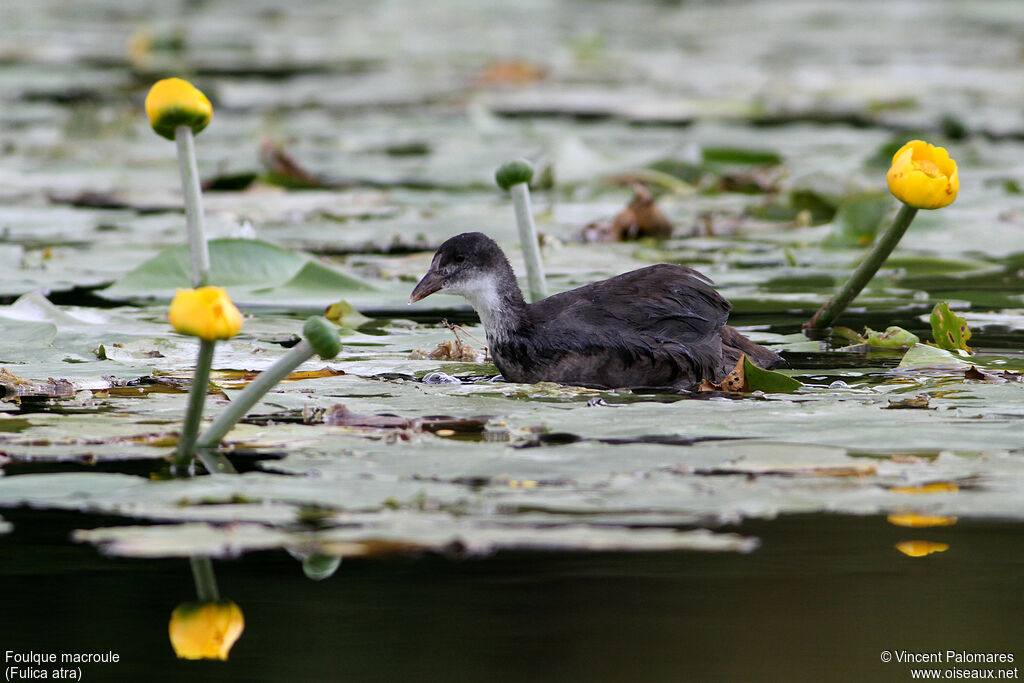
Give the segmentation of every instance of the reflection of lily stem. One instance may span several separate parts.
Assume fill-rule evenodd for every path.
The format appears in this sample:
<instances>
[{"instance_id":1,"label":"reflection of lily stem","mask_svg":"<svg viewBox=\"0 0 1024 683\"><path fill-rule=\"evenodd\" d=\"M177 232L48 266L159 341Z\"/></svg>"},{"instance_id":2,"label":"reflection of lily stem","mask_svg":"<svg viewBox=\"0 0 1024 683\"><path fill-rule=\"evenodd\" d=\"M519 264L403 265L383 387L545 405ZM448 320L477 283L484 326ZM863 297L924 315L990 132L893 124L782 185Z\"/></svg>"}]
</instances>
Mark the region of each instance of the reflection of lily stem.
<instances>
[{"instance_id":1,"label":"reflection of lily stem","mask_svg":"<svg viewBox=\"0 0 1024 683\"><path fill-rule=\"evenodd\" d=\"M177 145L177 152L185 205L191 266L191 279L193 287L200 287L206 283L210 267L210 260L204 227L202 202L192 128L186 124L175 128L175 138Z\"/></svg>"},{"instance_id":2,"label":"reflection of lily stem","mask_svg":"<svg viewBox=\"0 0 1024 683\"><path fill-rule=\"evenodd\" d=\"M818 329L830 327L868 283L884 263L895 247L913 220L918 210L904 203L887 231L877 240L872 250L836 294L813 315L802 327L806 328Z\"/></svg>"},{"instance_id":3,"label":"reflection of lily stem","mask_svg":"<svg viewBox=\"0 0 1024 683\"><path fill-rule=\"evenodd\" d=\"M189 558L190 564L199 602L216 602L220 600L218 588L212 564L212 560L208 557L196 557L194 556Z\"/></svg>"},{"instance_id":4,"label":"reflection of lily stem","mask_svg":"<svg viewBox=\"0 0 1024 683\"><path fill-rule=\"evenodd\" d=\"M526 266L530 296L532 301L537 301L547 296L545 276L541 259L537 234L531 210L528 184L524 182L512 185L509 189L513 202L522 250Z\"/></svg>"},{"instance_id":5,"label":"reflection of lily stem","mask_svg":"<svg viewBox=\"0 0 1024 683\"><path fill-rule=\"evenodd\" d=\"M215 450L208 448L196 448L196 455L197 457L209 473L213 475L223 474L234 475L239 473L226 457Z\"/></svg>"},{"instance_id":6,"label":"reflection of lily stem","mask_svg":"<svg viewBox=\"0 0 1024 683\"><path fill-rule=\"evenodd\" d=\"M199 350L196 368L192 380L187 411L178 444L178 448L174 463L176 468L183 469L189 465L194 454L196 441L205 401L209 386L209 380L216 341L200 340Z\"/></svg>"},{"instance_id":7,"label":"reflection of lily stem","mask_svg":"<svg viewBox=\"0 0 1024 683\"><path fill-rule=\"evenodd\" d=\"M246 415L249 411L266 393L303 363L316 353L307 339L303 339L275 362L272 366L263 372L232 400L227 408L217 416L208 428L199 438L197 443L200 448L215 448L233 426Z\"/></svg>"}]
</instances>

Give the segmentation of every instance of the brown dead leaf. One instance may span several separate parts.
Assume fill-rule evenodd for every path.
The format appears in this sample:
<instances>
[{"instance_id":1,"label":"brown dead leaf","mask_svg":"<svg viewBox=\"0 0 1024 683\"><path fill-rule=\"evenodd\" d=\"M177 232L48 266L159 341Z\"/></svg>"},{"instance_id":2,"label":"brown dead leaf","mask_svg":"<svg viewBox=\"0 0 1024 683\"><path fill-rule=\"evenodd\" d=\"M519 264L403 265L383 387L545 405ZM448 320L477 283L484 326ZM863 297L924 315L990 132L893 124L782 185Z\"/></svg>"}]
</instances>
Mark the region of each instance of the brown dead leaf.
<instances>
[{"instance_id":1,"label":"brown dead leaf","mask_svg":"<svg viewBox=\"0 0 1024 683\"><path fill-rule=\"evenodd\" d=\"M462 339L462 334L484 345L481 341L458 325L452 324L445 320L440 324L450 330L455 337L454 341L445 341L438 344L433 350L415 349L410 353L410 359L419 360L449 360L478 363L486 361L487 355L486 346L482 352L476 350Z\"/></svg>"},{"instance_id":2,"label":"brown dead leaf","mask_svg":"<svg viewBox=\"0 0 1024 683\"><path fill-rule=\"evenodd\" d=\"M49 378L44 382L25 379L16 375L5 368L0 368L0 387L3 391L1 398L5 400L26 397L55 397L62 398L72 396L76 393L77 389L73 383L66 379L60 378Z\"/></svg>"},{"instance_id":3,"label":"brown dead leaf","mask_svg":"<svg viewBox=\"0 0 1024 683\"><path fill-rule=\"evenodd\" d=\"M547 69L529 61L512 59L492 62L487 65L474 76L473 81L477 86L523 85L542 80L547 76Z\"/></svg>"},{"instance_id":4,"label":"brown dead leaf","mask_svg":"<svg viewBox=\"0 0 1024 683\"><path fill-rule=\"evenodd\" d=\"M887 406L884 406L883 409L930 409L930 397L927 395L920 395L902 399L890 400Z\"/></svg>"},{"instance_id":5,"label":"brown dead leaf","mask_svg":"<svg viewBox=\"0 0 1024 683\"><path fill-rule=\"evenodd\" d=\"M411 352L410 359L446 360L468 362L483 362L484 354L478 351L472 346L459 340L450 340L439 343L433 350L416 349Z\"/></svg>"},{"instance_id":6,"label":"brown dead leaf","mask_svg":"<svg viewBox=\"0 0 1024 683\"><path fill-rule=\"evenodd\" d=\"M1013 381L1021 381L1024 377L1019 371L1007 370L997 371L983 370L973 365L965 371L965 379L979 380L984 381L998 383Z\"/></svg>"},{"instance_id":7,"label":"brown dead leaf","mask_svg":"<svg viewBox=\"0 0 1024 683\"><path fill-rule=\"evenodd\" d=\"M265 138L260 144L260 159L267 172L268 179L276 185L292 188L318 189L327 188L340 188L351 187L351 183L340 182L308 170L286 151L281 143Z\"/></svg>"},{"instance_id":8,"label":"brown dead leaf","mask_svg":"<svg viewBox=\"0 0 1024 683\"><path fill-rule=\"evenodd\" d=\"M338 376L346 374L343 370L337 370L327 367L316 370L294 372L285 377L282 381L295 381Z\"/></svg>"},{"instance_id":9,"label":"brown dead leaf","mask_svg":"<svg viewBox=\"0 0 1024 683\"><path fill-rule=\"evenodd\" d=\"M629 205L621 211L609 222L594 222L583 228L582 237L585 242L607 242L626 241L649 237L657 239L667 239L671 237L674 227L657 206L654 197L645 185L633 183L634 195Z\"/></svg>"},{"instance_id":10,"label":"brown dead leaf","mask_svg":"<svg viewBox=\"0 0 1024 683\"><path fill-rule=\"evenodd\" d=\"M714 383L705 378L701 382L698 386L698 392L704 392L745 393L748 389L746 382L744 370L744 359L742 356L734 367L719 383Z\"/></svg>"}]
</instances>

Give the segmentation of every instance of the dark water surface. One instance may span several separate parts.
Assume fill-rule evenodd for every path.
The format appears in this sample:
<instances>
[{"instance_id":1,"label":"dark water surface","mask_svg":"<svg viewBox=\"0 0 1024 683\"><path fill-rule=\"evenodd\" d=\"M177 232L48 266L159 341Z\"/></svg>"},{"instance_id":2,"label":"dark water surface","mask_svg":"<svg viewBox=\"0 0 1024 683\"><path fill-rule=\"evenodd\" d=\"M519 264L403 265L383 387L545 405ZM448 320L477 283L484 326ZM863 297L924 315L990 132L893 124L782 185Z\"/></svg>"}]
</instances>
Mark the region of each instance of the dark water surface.
<instances>
[{"instance_id":1,"label":"dark water surface","mask_svg":"<svg viewBox=\"0 0 1024 683\"><path fill-rule=\"evenodd\" d=\"M67 543L69 530L116 523L116 519L13 509L6 514L16 529L0 539L3 588L2 649L24 652L117 652L120 663L83 665L85 681L369 681L402 680L515 681L910 681L910 664L881 663L881 652L967 650L1024 656L1024 550L1019 525L966 521L936 530L891 527L884 518L807 515L745 524L737 530L761 537L762 547L751 554L654 553L622 554L503 553L479 560L428 556L383 560L346 560L334 576L319 583L305 578L297 562L284 552L265 552L215 564L222 594L235 600L245 613L246 629L227 663L177 661L167 640L167 620L174 606L195 596L187 561L105 559L91 547ZM946 543L950 549L917 559L901 555L893 545L911 538ZM990 668L998 665L952 664L958 668Z\"/></svg>"}]
</instances>

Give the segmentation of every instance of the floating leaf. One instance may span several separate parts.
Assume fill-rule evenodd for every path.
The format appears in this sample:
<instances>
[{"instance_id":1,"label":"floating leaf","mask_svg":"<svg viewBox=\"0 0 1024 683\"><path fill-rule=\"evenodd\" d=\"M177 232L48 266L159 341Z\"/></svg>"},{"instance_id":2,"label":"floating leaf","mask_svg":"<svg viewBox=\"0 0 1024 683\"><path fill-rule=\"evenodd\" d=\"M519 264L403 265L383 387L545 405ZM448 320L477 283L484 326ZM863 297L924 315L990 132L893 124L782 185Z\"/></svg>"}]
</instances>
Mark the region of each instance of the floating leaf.
<instances>
[{"instance_id":1,"label":"floating leaf","mask_svg":"<svg viewBox=\"0 0 1024 683\"><path fill-rule=\"evenodd\" d=\"M930 317L931 326L936 345L946 350L962 350L968 353L974 353L967 343L971 337L971 332L965 320L951 311L947 302L940 302L935 305Z\"/></svg>"},{"instance_id":2,"label":"floating leaf","mask_svg":"<svg viewBox=\"0 0 1024 683\"><path fill-rule=\"evenodd\" d=\"M865 327L865 332L864 341L869 345L882 348L896 348L911 347L920 342L920 339L914 334L898 326L890 326L883 332L875 331Z\"/></svg>"},{"instance_id":3,"label":"floating leaf","mask_svg":"<svg viewBox=\"0 0 1024 683\"><path fill-rule=\"evenodd\" d=\"M929 368L944 369L965 367L971 364L945 350L925 344L919 343L910 348L904 356L897 368L899 370Z\"/></svg>"},{"instance_id":4,"label":"floating leaf","mask_svg":"<svg viewBox=\"0 0 1024 683\"><path fill-rule=\"evenodd\" d=\"M324 317L342 327L351 328L358 328L372 319L363 315L347 302L343 300L334 303L327 307Z\"/></svg>"},{"instance_id":5,"label":"floating leaf","mask_svg":"<svg viewBox=\"0 0 1024 683\"><path fill-rule=\"evenodd\" d=\"M721 391L733 393L747 393L757 391L769 393L791 393L796 391L804 385L796 379L775 371L766 370L755 365L744 354L730 373L718 383L713 383L706 379L702 380L697 391L705 392L712 391Z\"/></svg>"},{"instance_id":6,"label":"floating leaf","mask_svg":"<svg viewBox=\"0 0 1024 683\"><path fill-rule=\"evenodd\" d=\"M590 223L583 230L582 237L585 242L610 242L634 240L647 237L658 239L668 239L672 234L674 227L658 207L649 189L644 185L637 183L633 185L634 196L629 205L621 211L609 222Z\"/></svg>"},{"instance_id":7,"label":"floating leaf","mask_svg":"<svg viewBox=\"0 0 1024 683\"><path fill-rule=\"evenodd\" d=\"M742 358L745 381L746 391L762 391L768 393L791 393L796 391L804 385L798 380L779 372L763 369L755 365L744 354Z\"/></svg>"},{"instance_id":8,"label":"floating leaf","mask_svg":"<svg viewBox=\"0 0 1024 683\"><path fill-rule=\"evenodd\" d=\"M888 409L930 409L930 397L926 395L922 395L896 400L890 400L888 404L883 408Z\"/></svg>"},{"instance_id":9,"label":"floating leaf","mask_svg":"<svg viewBox=\"0 0 1024 683\"><path fill-rule=\"evenodd\" d=\"M322 264L305 255L287 250L259 240L243 239L219 239L209 241L210 261L209 284L227 288L233 299L241 303L254 299L266 299L269 293L284 298L304 295L318 299L329 296L336 301L338 294L375 291L375 287L369 283ZM166 250L128 273L116 283L98 293L113 299L168 299L173 296L175 288L190 288L190 266L187 246L178 246Z\"/></svg>"},{"instance_id":10,"label":"floating leaf","mask_svg":"<svg viewBox=\"0 0 1024 683\"><path fill-rule=\"evenodd\" d=\"M833 229L824 242L825 247L862 247L872 243L892 206L892 197L887 193L866 193L845 198L840 204L833 219Z\"/></svg>"}]
</instances>

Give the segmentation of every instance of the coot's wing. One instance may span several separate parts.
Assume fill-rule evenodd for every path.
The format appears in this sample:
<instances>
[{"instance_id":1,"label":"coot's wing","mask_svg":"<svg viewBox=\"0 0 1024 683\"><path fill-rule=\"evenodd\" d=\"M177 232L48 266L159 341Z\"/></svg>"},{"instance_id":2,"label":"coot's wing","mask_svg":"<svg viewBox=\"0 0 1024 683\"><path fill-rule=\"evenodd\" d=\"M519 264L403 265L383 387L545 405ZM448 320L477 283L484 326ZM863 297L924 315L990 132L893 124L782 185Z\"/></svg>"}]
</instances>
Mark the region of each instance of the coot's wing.
<instances>
[{"instance_id":1,"label":"coot's wing","mask_svg":"<svg viewBox=\"0 0 1024 683\"><path fill-rule=\"evenodd\" d=\"M535 351L549 356L563 353L588 355L597 363L604 354L619 367L642 366L650 369L665 367L667 377L676 376L715 377L720 374L722 362L720 330L727 319L730 305L700 273L682 266L663 264L642 269L551 297L529 307Z\"/></svg>"},{"instance_id":2,"label":"coot's wing","mask_svg":"<svg viewBox=\"0 0 1024 683\"><path fill-rule=\"evenodd\" d=\"M692 343L714 334L725 324L731 306L700 273L684 266L660 264L631 272L551 297L530 306L530 316L535 325L543 326L549 331L592 328L601 334L636 335L653 340Z\"/></svg>"}]
</instances>

